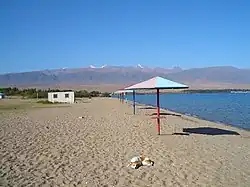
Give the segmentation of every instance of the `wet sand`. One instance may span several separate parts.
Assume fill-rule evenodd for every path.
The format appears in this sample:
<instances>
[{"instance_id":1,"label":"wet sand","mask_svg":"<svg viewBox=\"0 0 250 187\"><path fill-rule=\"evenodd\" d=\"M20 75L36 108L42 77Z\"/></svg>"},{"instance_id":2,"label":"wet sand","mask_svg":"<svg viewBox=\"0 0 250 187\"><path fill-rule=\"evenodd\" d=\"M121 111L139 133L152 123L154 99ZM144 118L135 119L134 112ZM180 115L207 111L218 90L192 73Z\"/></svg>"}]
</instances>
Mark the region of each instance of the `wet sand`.
<instances>
[{"instance_id":1,"label":"wet sand","mask_svg":"<svg viewBox=\"0 0 250 187\"><path fill-rule=\"evenodd\" d=\"M156 126L156 120L151 119L151 114L157 111L141 105L137 107L137 114L133 115L132 105L128 104L121 104L117 99L107 98L95 98L83 103L79 102L69 107L29 108L17 110L10 110L0 113L0 143L1 147L0 152L1 161L0 172L0 186L87 186L91 187L98 186L192 186L226 186L239 187L250 186L250 132L239 129L162 110L166 118L161 120L161 136L157 135ZM155 161L154 167L142 167L137 170L126 167L129 159L141 153ZM81 115L84 119L78 119Z\"/></svg>"}]
</instances>

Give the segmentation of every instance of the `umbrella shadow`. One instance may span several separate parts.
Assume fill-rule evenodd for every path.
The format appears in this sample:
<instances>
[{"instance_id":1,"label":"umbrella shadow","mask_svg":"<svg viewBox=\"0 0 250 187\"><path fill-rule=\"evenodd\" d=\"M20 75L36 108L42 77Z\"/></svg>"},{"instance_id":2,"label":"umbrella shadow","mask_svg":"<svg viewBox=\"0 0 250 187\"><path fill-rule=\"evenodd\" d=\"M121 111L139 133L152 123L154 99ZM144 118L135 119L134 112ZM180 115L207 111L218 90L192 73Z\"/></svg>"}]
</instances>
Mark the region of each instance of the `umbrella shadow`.
<instances>
[{"instance_id":1,"label":"umbrella shadow","mask_svg":"<svg viewBox=\"0 0 250 187\"><path fill-rule=\"evenodd\" d=\"M188 136L191 134L187 133L177 132L176 133L168 134L162 134L160 135L167 136L174 136L172 135L179 136Z\"/></svg>"},{"instance_id":2,"label":"umbrella shadow","mask_svg":"<svg viewBox=\"0 0 250 187\"><path fill-rule=\"evenodd\" d=\"M171 113L163 112L161 112L160 115L165 116L173 116L180 117L183 115ZM153 116L158 114L157 113L153 113L149 116Z\"/></svg>"},{"instance_id":3,"label":"umbrella shadow","mask_svg":"<svg viewBox=\"0 0 250 187\"><path fill-rule=\"evenodd\" d=\"M158 109L155 107L140 107L139 109L149 110L152 109Z\"/></svg>"},{"instance_id":4,"label":"umbrella shadow","mask_svg":"<svg viewBox=\"0 0 250 187\"><path fill-rule=\"evenodd\" d=\"M183 132L186 133L195 134L212 135L241 135L238 132L229 130L222 129L218 128L208 127L200 127L196 128L183 128Z\"/></svg>"}]
</instances>

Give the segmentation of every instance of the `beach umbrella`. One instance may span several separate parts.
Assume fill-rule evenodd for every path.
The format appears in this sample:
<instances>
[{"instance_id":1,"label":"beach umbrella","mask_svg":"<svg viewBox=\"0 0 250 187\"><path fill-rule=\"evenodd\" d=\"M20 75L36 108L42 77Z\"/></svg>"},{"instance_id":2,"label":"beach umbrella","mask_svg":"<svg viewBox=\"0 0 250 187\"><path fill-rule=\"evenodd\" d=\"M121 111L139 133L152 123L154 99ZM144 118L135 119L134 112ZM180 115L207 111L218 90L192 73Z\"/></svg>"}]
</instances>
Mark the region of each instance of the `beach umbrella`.
<instances>
[{"instance_id":1,"label":"beach umbrella","mask_svg":"<svg viewBox=\"0 0 250 187\"><path fill-rule=\"evenodd\" d=\"M157 109L157 118L156 116L157 122L157 129L159 136L160 134L160 96L159 98L160 89L183 89L188 88L188 86L183 84L172 81L158 76L150 79L125 88L125 90L134 90L132 91L139 90L149 90L156 89L157 93L157 103L156 101Z\"/></svg>"},{"instance_id":2,"label":"beach umbrella","mask_svg":"<svg viewBox=\"0 0 250 187\"><path fill-rule=\"evenodd\" d=\"M135 116L136 109L135 98L135 94L136 94L135 90L125 89L127 87L124 87L118 91L122 91L126 93L132 93L133 95L133 113Z\"/></svg>"},{"instance_id":3,"label":"beach umbrella","mask_svg":"<svg viewBox=\"0 0 250 187\"><path fill-rule=\"evenodd\" d=\"M121 94L120 90L116 91L112 94L117 95L117 97L121 102Z\"/></svg>"},{"instance_id":4,"label":"beach umbrella","mask_svg":"<svg viewBox=\"0 0 250 187\"><path fill-rule=\"evenodd\" d=\"M132 93L135 91L131 90L119 89L121 90L119 90L113 93L116 94L120 95L120 101L124 102L124 98L126 93Z\"/></svg>"}]
</instances>

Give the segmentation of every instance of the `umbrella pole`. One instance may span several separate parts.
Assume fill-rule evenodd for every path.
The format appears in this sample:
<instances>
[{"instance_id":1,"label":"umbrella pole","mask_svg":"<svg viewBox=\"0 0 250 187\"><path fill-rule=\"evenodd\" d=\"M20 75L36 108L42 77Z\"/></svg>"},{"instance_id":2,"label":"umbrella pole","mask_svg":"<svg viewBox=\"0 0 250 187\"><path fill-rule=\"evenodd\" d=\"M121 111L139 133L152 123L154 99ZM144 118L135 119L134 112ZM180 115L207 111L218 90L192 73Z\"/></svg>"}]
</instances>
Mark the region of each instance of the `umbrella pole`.
<instances>
[{"instance_id":1,"label":"umbrella pole","mask_svg":"<svg viewBox=\"0 0 250 187\"><path fill-rule=\"evenodd\" d=\"M160 108L159 93L159 87L157 90L157 125L158 135L160 135Z\"/></svg>"},{"instance_id":2,"label":"umbrella pole","mask_svg":"<svg viewBox=\"0 0 250 187\"><path fill-rule=\"evenodd\" d=\"M135 116L135 90L133 90L133 113Z\"/></svg>"}]
</instances>

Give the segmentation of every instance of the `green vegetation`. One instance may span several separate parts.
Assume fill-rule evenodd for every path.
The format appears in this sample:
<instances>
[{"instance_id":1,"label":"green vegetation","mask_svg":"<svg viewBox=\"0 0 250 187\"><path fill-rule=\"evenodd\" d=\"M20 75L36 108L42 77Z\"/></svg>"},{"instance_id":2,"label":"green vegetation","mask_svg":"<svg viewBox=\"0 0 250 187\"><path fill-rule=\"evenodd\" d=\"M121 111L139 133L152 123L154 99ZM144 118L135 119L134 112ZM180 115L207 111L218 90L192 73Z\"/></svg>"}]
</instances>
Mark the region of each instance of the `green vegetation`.
<instances>
[{"instance_id":1,"label":"green vegetation","mask_svg":"<svg viewBox=\"0 0 250 187\"><path fill-rule=\"evenodd\" d=\"M105 92L101 94L101 97L111 97L110 93L106 92Z\"/></svg>"},{"instance_id":2,"label":"green vegetation","mask_svg":"<svg viewBox=\"0 0 250 187\"><path fill-rule=\"evenodd\" d=\"M47 100L40 100L35 103L42 104L62 104L62 102L51 102Z\"/></svg>"},{"instance_id":3,"label":"green vegetation","mask_svg":"<svg viewBox=\"0 0 250 187\"><path fill-rule=\"evenodd\" d=\"M4 111L15 110L17 111L18 110L30 108L34 102L33 102L30 100L13 99L3 99L2 101L1 99L0 106L0 112Z\"/></svg>"},{"instance_id":4,"label":"green vegetation","mask_svg":"<svg viewBox=\"0 0 250 187\"><path fill-rule=\"evenodd\" d=\"M70 105L66 105L57 103L52 103L48 101L44 100L41 100L37 101L33 99L4 99L6 100L1 100L0 105L0 119L2 114L5 112L13 111L17 112L25 110L32 110L38 108L57 108L66 107L70 107Z\"/></svg>"},{"instance_id":5,"label":"green vegetation","mask_svg":"<svg viewBox=\"0 0 250 187\"><path fill-rule=\"evenodd\" d=\"M0 106L0 111L7 110L7 111L11 110L15 110L24 109L29 105L27 104L15 104L3 103L5 104L1 103Z\"/></svg>"},{"instance_id":6,"label":"green vegetation","mask_svg":"<svg viewBox=\"0 0 250 187\"><path fill-rule=\"evenodd\" d=\"M24 98L47 98L48 96L48 92L52 92L69 91L74 91L72 90L68 90L50 89L45 90L39 89L32 89L34 88L28 89L19 89L15 87L11 87L7 88L2 88L1 91L2 92L6 95L9 96L21 96ZM102 93L98 91L93 91L89 92L86 90L82 90L78 91L75 91L75 97L84 98L84 97L88 98L95 97L110 97L110 93L105 92L103 93Z\"/></svg>"},{"instance_id":7,"label":"green vegetation","mask_svg":"<svg viewBox=\"0 0 250 187\"><path fill-rule=\"evenodd\" d=\"M37 103L42 104L54 104L54 103L47 100L40 100L38 101L37 102Z\"/></svg>"}]
</instances>

